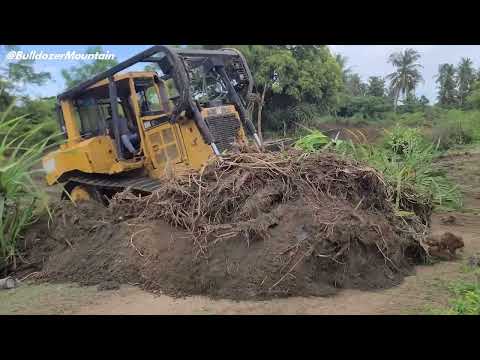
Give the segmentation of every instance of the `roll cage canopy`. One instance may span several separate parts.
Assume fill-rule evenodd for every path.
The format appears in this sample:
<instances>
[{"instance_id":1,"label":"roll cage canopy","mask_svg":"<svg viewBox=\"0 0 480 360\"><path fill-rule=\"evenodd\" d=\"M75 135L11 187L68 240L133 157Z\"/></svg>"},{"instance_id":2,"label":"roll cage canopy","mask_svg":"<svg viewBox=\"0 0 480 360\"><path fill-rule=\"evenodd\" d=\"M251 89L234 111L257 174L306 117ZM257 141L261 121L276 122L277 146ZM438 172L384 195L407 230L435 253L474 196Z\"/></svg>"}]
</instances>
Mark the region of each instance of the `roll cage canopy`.
<instances>
[{"instance_id":1,"label":"roll cage canopy","mask_svg":"<svg viewBox=\"0 0 480 360\"><path fill-rule=\"evenodd\" d=\"M58 95L57 100L72 100L82 95L92 86L105 79L109 79L109 93L112 106L112 115L114 126L116 128L118 116L116 108L117 89L114 80L114 75L140 62L156 63L163 74L160 79L165 80L172 79L180 95L175 100L175 106L172 112L170 121L175 122L179 115L184 111L191 113L206 143L212 145L215 153L219 153L215 145L215 140L210 132L206 123L201 114L198 102L193 99L191 87L192 81L192 74L196 69L207 73L211 71L218 75L226 90L228 98L236 108L243 123L259 145L260 143L254 126L245 109L252 98L253 78L243 55L237 49L205 50L179 49L161 45L156 45L83 82ZM116 140L118 129L114 128Z\"/></svg>"}]
</instances>

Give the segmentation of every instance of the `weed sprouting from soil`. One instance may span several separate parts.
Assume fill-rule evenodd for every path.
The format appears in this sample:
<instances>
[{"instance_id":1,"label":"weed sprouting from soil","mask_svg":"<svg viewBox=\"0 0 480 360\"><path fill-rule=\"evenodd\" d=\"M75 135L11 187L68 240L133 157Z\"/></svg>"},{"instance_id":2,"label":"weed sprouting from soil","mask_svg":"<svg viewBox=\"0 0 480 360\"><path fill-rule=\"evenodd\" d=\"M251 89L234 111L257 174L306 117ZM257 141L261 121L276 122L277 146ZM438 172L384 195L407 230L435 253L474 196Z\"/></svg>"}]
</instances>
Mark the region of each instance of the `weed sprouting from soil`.
<instances>
[{"instance_id":1,"label":"weed sprouting from soil","mask_svg":"<svg viewBox=\"0 0 480 360\"><path fill-rule=\"evenodd\" d=\"M437 308L430 311L432 314L453 315L480 315L480 273L478 266L474 268L470 267L467 268L466 272L473 276L473 279L456 281L448 284L447 287L451 297L448 306L444 308Z\"/></svg>"}]
</instances>

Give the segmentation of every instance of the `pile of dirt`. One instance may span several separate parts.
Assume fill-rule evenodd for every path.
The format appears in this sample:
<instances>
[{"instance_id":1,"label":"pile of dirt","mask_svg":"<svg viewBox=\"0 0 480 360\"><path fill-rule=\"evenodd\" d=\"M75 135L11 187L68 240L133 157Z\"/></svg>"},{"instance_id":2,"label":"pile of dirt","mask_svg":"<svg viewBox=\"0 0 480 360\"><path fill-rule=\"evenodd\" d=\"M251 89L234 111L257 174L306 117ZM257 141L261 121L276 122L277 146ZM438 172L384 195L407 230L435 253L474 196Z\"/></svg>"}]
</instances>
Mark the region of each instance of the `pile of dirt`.
<instances>
[{"instance_id":1,"label":"pile of dirt","mask_svg":"<svg viewBox=\"0 0 480 360\"><path fill-rule=\"evenodd\" d=\"M197 294L236 299L268 298L275 296L329 295L341 288L384 288L400 283L404 276L411 273L414 264L424 261L426 253L422 245L430 220L420 216L398 217L390 200L391 192L375 169L327 153L307 154L292 150L284 153L238 153L222 157L209 164L201 174L165 182L162 188L150 196L140 197L128 192L117 194L107 209L95 204L80 204L76 207L66 202L59 204L49 229L39 224L29 233L26 260L42 269L45 279L56 281L72 281L87 285L110 283L137 284L148 290L179 296Z\"/></svg>"}]
</instances>

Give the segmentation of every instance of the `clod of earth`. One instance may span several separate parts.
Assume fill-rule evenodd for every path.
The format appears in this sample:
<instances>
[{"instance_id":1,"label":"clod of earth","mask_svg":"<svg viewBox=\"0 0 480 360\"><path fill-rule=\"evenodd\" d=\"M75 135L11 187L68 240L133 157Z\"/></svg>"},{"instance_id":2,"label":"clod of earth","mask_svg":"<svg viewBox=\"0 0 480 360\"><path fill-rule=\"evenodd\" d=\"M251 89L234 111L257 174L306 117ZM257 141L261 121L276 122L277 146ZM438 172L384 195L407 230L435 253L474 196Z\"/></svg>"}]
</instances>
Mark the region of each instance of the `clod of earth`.
<instances>
[{"instance_id":1,"label":"clod of earth","mask_svg":"<svg viewBox=\"0 0 480 360\"><path fill-rule=\"evenodd\" d=\"M406 218L397 215L391 200L392 193L379 173L371 168L330 153L307 154L292 150L280 153L242 152L225 156L210 163L201 174L166 181L161 189L149 196L139 197L127 192L116 195L107 209L91 203L75 206L66 202L58 204L50 229L40 223L31 230L30 239L43 239L36 242L28 242L27 261L42 268L43 278L52 281L72 281L87 285L96 285L110 282L141 285L144 289L179 296L197 294L236 299L253 299L292 296L329 295L341 288L371 289L388 287L400 283L404 276L412 272L414 264L423 262L427 254L423 239L428 231L429 210L410 202L419 215Z\"/></svg>"},{"instance_id":2,"label":"clod of earth","mask_svg":"<svg viewBox=\"0 0 480 360\"><path fill-rule=\"evenodd\" d=\"M441 222L444 224L456 224L457 222L457 220L455 216L451 215L448 215L441 218Z\"/></svg>"},{"instance_id":3,"label":"clod of earth","mask_svg":"<svg viewBox=\"0 0 480 360\"><path fill-rule=\"evenodd\" d=\"M446 232L441 235L432 235L428 236L425 240L425 244L427 244L429 254L433 257L444 260L453 260L456 256L456 251L464 247L464 243L463 238L450 232Z\"/></svg>"}]
</instances>

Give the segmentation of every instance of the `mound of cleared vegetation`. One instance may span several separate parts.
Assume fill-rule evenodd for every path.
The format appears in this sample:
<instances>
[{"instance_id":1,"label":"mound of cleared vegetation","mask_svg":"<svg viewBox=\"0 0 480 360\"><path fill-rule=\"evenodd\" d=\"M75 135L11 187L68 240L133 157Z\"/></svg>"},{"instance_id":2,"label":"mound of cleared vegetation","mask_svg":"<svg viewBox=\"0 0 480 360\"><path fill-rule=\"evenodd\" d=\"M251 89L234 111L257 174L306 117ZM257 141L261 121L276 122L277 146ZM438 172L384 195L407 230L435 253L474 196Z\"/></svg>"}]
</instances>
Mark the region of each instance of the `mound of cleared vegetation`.
<instances>
[{"instance_id":1,"label":"mound of cleared vegetation","mask_svg":"<svg viewBox=\"0 0 480 360\"><path fill-rule=\"evenodd\" d=\"M117 194L108 208L85 204L76 207L68 203L59 204L49 230L39 224L30 232L27 242L30 249L27 260L42 267L45 278L58 281L75 281L89 285L115 281L121 283L139 284L146 289L175 295L202 294L218 297L241 299L280 296L333 294L339 288L381 288L398 284L412 269L412 265L424 260L425 253L422 244L429 212L420 208L419 216L400 217L390 200L392 192L378 172L361 164L341 158L331 153L306 153L292 150L280 153L254 153L246 152L225 156L208 165L201 174L165 182L164 187L150 196L138 197L128 192Z\"/></svg>"}]
</instances>

